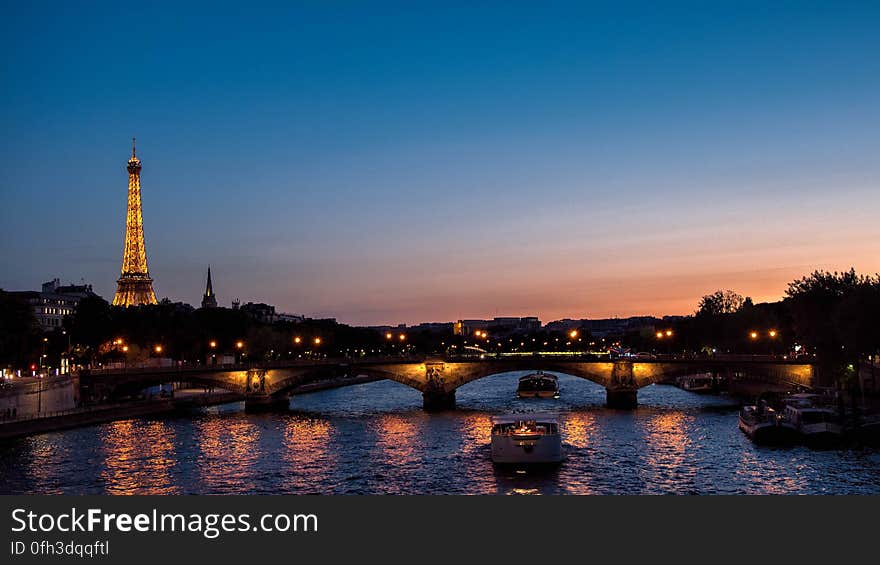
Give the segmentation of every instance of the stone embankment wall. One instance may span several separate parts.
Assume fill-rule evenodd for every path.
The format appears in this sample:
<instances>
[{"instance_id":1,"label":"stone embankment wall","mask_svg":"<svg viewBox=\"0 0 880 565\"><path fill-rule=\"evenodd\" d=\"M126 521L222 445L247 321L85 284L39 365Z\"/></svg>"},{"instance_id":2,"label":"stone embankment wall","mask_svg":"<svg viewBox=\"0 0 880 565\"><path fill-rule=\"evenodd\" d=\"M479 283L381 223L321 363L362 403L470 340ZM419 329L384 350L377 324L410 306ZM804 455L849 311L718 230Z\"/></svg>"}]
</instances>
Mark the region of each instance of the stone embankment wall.
<instances>
[{"instance_id":1,"label":"stone embankment wall","mask_svg":"<svg viewBox=\"0 0 880 565\"><path fill-rule=\"evenodd\" d=\"M68 375L55 377L18 379L4 382L6 386L0 387L0 420L4 419L28 417L70 410L76 407L79 401L79 393L78 378Z\"/></svg>"}]
</instances>

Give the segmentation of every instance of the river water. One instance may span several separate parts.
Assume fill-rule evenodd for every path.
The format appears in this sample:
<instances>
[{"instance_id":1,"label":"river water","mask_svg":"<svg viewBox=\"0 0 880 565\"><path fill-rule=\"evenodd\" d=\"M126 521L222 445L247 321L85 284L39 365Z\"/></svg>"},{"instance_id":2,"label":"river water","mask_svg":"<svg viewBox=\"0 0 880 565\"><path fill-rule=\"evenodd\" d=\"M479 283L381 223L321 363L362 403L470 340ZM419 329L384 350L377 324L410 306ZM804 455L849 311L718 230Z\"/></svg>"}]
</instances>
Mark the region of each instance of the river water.
<instances>
[{"instance_id":1,"label":"river water","mask_svg":"<svg viewBox=\"0 0 880 565\"><path fill-rule=\"evenodd\" d=\"M817 451L803 447L775 448L753 446L737 428L737 404L723 396L700 396L665 385L653 385L639 391L639 409L628 411L606 409L604 388L575 377L560 375L561 399L517 399L514 394L519 371L478 380L457 390L457 410L438 414L423 413L419 392L394 382L382 381L294 397L289 414L245 415L240 404L212 408L190 415L128 420L26 438L0 445L0 493L137 494L572 494L649 493L711 494L740 493L793 493L880 494L880 451L869 449ZM527 411L555 412L559 416L567 460L555 470L495 469L489 459L490 419L492 415Z\"/></svg>"}]
</instances>

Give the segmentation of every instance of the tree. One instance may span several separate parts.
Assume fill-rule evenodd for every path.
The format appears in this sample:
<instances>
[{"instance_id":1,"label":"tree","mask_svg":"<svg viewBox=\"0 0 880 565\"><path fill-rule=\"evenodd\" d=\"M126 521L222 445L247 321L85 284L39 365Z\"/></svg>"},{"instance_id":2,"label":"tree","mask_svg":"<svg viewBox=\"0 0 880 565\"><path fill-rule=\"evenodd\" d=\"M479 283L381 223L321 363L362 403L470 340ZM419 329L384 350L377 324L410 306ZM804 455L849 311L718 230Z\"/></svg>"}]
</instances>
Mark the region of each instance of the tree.
<instances>
[{"instance_id":1,"label":"tree","mask_svg":"<svg viewBox=\"0 0 880 565\"><path fill-rule=\"evenodd\" d=\"M78 356L84 357L92 360L97 354L99 347L111 337L111 318L110 313L111 307L107 301L96 295L81 298L73 315L65 318L65 328L70 334L71 341Z\"/></svg>"},{"instance_id":2,"label":"tree","mask_svg":"<svg viewBox=\"0 0 880 565\"><path fill-rule=\"evenodd\" d=\"M13 294L0 290L0 364L16 367L23 367L31 363L37 354L39 346L39 338L34 315L30 304L22 298Z\"/></svg>"},{"instance_id":3,"label":"tree","mask_svg":"<svg viewBox=\"0 0 880 565\"><path fill-rule=\"evenodd\" d=\"M717 315L734 313L740 310L746 300L742 295L730 290L719 290L711 294L703 296L698 304L697 315L708 315L712 316ZM752 299L748 299L750 303Z\"/></svg>"},{"instance_id":4,"label":"tree","mask_svg":"<svg viewBox=\"0 0 880 565\"><path fill-rule=\"evenodd\" d=\"M851 269L844 272L834 272L816 271L789 284L786 297L798 337L807 345L815 349L821 359L832 372L838 382L849 380L857 374L858 365L863 355L877 351L880 346L880 337L877 326L880 316L880 275L860 275Z\"/></svg>"}]
</instances>

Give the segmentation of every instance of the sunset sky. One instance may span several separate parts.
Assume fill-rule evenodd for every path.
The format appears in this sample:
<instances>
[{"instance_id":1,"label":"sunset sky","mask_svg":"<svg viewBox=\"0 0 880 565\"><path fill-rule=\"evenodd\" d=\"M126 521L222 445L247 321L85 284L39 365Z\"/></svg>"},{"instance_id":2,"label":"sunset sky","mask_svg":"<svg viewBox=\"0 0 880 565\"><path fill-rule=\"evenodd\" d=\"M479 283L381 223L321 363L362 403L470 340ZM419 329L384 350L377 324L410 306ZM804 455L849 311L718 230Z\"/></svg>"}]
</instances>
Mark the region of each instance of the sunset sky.
<instances>
[{"instance_id":1,"label":"sunset sky","mask_svg":"<svg viewBox=\"0 0 880 565\"><path fill-rule=\"evenodd\" d=\"M701 295L726 287L762 301L780 298L788 282L816 269L880 272L880 3L861 2L688 3L479 3L343 2L212 4L183 8L174 3L23 2L6 5L0 37L4 58L0 94L0 289L37 289L43 280L86 281L111 300L121 264L130 138L138 137L147 253L157 296L199 304L209 263L221 306L235 299L272 303L280 310L360 324L409 323L518 314L550 319L691 313Z\"/></svg>"}]
</instances>

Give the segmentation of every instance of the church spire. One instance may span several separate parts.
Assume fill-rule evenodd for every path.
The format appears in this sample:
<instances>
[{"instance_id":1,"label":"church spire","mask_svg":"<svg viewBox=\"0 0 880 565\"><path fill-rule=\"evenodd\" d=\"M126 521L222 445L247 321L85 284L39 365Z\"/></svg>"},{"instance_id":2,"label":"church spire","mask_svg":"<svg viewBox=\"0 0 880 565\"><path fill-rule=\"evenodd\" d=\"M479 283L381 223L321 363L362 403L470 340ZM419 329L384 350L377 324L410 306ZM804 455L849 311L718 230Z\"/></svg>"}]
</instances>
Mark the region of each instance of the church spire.
<instances>
[{"instance_id":1,"label":"church spire","mask_svg":"<svg viewBox=\"0 0 880 565\"><path fill-rule=\"evenodd\" d=\"M217 302L216 297L214 293L212 285L211 272L210 266L208 266L206 289L203 297L202 304L202 308L217 308Z\"/></svg>"}]
</instances>

